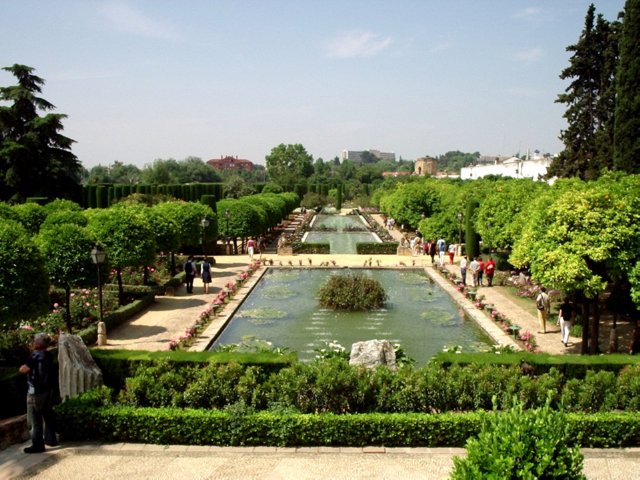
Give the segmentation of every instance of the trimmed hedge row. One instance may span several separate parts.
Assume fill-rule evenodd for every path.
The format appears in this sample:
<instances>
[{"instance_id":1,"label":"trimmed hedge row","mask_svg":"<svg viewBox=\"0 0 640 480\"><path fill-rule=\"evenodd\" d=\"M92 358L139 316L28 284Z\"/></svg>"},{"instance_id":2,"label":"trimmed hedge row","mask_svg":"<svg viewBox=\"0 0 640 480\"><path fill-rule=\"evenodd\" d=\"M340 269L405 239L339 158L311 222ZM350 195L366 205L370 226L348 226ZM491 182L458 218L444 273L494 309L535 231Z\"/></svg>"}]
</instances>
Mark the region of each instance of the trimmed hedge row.
<instances>
[{"instance_id":1,"label":"trimmed hedge row","mask_svg":"<svg viewBox=\"0 0 640 480\"><path fill-rule=\"evenodd\" d=\"M117 406L100 406L100 394L89 393L67 401L56 408L59 430L65 440L96 440L161 444L276 446L352 446L383 445L389 447L463 447L467 439L479 433L483 416L491 413L476 412L457 414L358 414L348 415L326 414L279 414L270 412L250 413L241 409L223 411L165 408L140 408ZM581 438L581 446L595 448L623 447L640 445L640 414L621 413L590 414L567 414L566 418L573 438Z\"/></svg>"},{"instance_id":2,"label":"trimmed hedge row","mask_svg":"<svg viewBox=\"0 0 640 480\"><path fill-rule=\"evenodd\" d=\"M396 242L386 242L382 243L374 242L361 242L356 244L357 254L376 254L391 255L395 255L399 244Z\"/></svg>"},{"instance_id":3,"label":"trimmed hedge row","mask_svg":"<svg viewBox=\"0 0 640 480\"><path fill-rule=\"evenodd\" d=\"M292 242L291 245L293 252L297 254L330 254L330 243L319 243L297 242Z\"/></svg>"},{"instance_id":4,"label":"trimmed hedge row","mask_svg":"<svg viewBox=\"0 0 640 480\"><path fill-rule=\"evenodd\" d=\"M147 309L155 300L155 293L149 293L144 296L116 310L105 315L104 320L108 332L131 318L137 314ZM97 324L94 324L76 333L83 339L84 343L89 345L97 343Z\"/></svg>"},{"instance_id":5,"label":"trimmed hedge row","mask_svg":"<svg viewBox=\"0 0 640 480\"><path fill-rule=\"evenodd\" d=\"M552 367L557 370L566 378L584 378L589 370L594 371L609 371L617 374L626 366L640 364L640 356L636 356L624 354L611 354L595 356L585 355L553 355L540 353L522 352L496 354L492 353L462 353L440 352L431 360L445 367L456 365L460 366L469 365L501 365L505 366L526 364L532 369L532 373L539 375L548 373Z\"/></svg>"},{"instance_id":6,"label":"trimmed hedge row","mask_svg":"<svg viewBox=\"0 0 640 480\"><path fill-rule=\"evenodd\" d=\"M102 371L105 385L118 390L122 388L127 377L133 377L138 369L143 366L149 367L156 364L160 359L176 366L186 366L201 367L211 364L224 364L233 362L245 366L260 366L262 370L269 373L278 371L282 368L287 367L297 361L296 354L282 355L269 352L255 353L213 352L208 351L202 352L168 351L144 351L111 349L107 350L93 348L90 353Z\"/></svg>"}]
</instances>

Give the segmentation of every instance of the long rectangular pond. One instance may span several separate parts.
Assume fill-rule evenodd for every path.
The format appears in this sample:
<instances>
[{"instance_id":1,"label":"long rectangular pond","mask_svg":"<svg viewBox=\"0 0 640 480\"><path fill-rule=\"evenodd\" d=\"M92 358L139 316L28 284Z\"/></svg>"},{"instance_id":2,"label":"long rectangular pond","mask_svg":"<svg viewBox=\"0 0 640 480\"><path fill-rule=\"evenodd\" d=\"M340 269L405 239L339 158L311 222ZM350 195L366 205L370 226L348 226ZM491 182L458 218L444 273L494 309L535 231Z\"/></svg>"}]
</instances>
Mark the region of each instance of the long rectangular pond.
<instances>
[{"instance_id":1,"label":"long rectangular pond","mask_svg":"<svg viewBox=\"0 0 640 480\"><path fill-rule=\"evenodd\" d=\"M363 243L380 242L380 239L376 235L369 231L350 231L351 228L368 229L368 226L362 217L358 215L333 215L319 214L314 217L311 225L312 229L316 229L327 228L332 230L327 232L315 230L310 231L303 237L303 242L314 243L330 243L330 253L335 254L357 254L356 243Z\"/></svg>"},{"instance_id":2,"label":"long rectangular pond","mask_svg":"<svg viewBox=\"0 0 640 480\"><path fill-rule=\"evenodd\" d=\"M466 319L462 311L441 288L432 282L424 271L417 269L284 269L270 268L238 309L229 323L215 340L211 348L226 344L239 343L246 338L257 338L297 352L301 360L312 360L316 354L315 349L323 348L327 342L336 341L348 349L355 342L374 339L386 339L401 345L410 357L415 359L418 364L424 364L446 345L461 345L465 351L479 351L488 349L493 342L472 320ZM338 312L320 308L315 294L330 275L352 273L356 272L370 275L381 282L389 297L385 309L371 312Z\"/></svg>"}]
</instances>

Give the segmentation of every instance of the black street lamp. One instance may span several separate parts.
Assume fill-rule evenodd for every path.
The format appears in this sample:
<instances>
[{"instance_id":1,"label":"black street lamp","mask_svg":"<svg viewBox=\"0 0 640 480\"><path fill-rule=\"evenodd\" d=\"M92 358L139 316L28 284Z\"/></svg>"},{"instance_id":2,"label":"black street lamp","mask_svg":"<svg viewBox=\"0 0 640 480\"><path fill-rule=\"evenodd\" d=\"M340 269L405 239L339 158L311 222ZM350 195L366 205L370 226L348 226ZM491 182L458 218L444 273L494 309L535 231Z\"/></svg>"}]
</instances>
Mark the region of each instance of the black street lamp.
<instances>
[{"instance_id":1,"label":"black street lamp","mask_svg":"<svg viewBox=\"0 0 640 480\"><path fill-rule=\"evenodd\" d=\"M206 256L206 230L209 226L210 224L209 218L205 216L201 221L201 223L203 230L203 238L202 247L203 255Z\"/></svg>"},{"instance_id":2,"label":"black street lamp","mask_svg":"<svg viewBox=\"0 0 640 480\"><path fill-rule=\"evenodd\" d=\"M462 212L460 212L457 214L457 218L459 223L459 243L461 244L463 243L462 238L462 224L464 216Z\"/></svg>"},{"instance_id":3,"label":"black street lamp","mask_svg":"<svg viewBox=\"0 0 640 480\"><path fill-rule=\"evenodd\" d=\"M91 256L93 263L97 266L98 283L99 305L99 321L103 323L103 306L102 285L100 267L105 261L106 255L105 251L101 249L99 245L96 244L91 251Z\"/></svg>"},{"instance_id":4,"label":"black street lamp","mask_svg":"<svg viewBox=\"0 0 640 480\"><path fill-rule=\"evenodd\" d=\"M231 213L228 209L224 211L224 216L226 223L226 254L228 255L230 254L229 249L230 251L230 238L229 225L229 221L231 217Z\"/></svg>"}]
</instances>

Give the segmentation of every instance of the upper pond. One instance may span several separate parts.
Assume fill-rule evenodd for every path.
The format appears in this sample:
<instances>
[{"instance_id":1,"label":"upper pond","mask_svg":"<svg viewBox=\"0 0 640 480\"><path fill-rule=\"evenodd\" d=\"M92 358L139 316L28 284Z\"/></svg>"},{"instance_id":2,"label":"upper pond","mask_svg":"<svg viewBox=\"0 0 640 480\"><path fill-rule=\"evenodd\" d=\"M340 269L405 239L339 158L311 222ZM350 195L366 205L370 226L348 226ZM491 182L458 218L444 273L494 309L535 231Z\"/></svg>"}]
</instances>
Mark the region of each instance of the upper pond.
<instances>
[{"instance_id":1,"label":"upper pond","mask_svg":"<svg viewBox=\"0 0 640 480\"><path fill-rule=\"evenodd\" d=\"M354 342L375 339L386 339L401 345L409 356L422 365L446 345L461 345L464 351L486 350L494 342L471 320L465 318L464 314L445 292L432 282L424 271L416 269L284 269L270 268L242 304L230 322L216 339L212 348L223 344L240 343L244 337L256 337L297 352L301 360L314 359L316 348L323 348L326 342L336 341L349 350ZM316 296L320 287L330 275L352 273L356 272L372 276L381 282L389 297L386 309L370 312L337 312L320 308Z\"/></svg>"},{"instance_id":2,"label":"upper pond","mask_svg":"<svg viewBox=\"0 0 640 480\"><path fill-rule=\"evenodd\" d=\"M320 231L311 231L306 234L302 241L312 243L330 243L330 253L335 254L356 254L356 244L362 242L380 242L379 238L369 231L365 231L368 227L365 221L358 215L335 215L319 214L315 216L311 225L313 229L319 229L326 228L331 230L326 232ZM351 229L362 229L364 231L349 231Z\"/></svg>"}]
</instances>

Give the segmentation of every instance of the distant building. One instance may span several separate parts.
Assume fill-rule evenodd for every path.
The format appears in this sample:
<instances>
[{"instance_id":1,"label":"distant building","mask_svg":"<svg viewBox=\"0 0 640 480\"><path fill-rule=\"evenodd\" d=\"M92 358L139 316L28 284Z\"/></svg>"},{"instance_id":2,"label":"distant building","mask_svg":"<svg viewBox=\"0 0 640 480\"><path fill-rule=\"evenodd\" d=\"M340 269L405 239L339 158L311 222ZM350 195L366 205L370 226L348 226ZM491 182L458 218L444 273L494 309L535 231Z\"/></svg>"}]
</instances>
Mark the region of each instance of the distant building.
<instances>
[{"instance_id":1,"label":"distant building","mask_svg":"<svg viewBox=\"0 0 640 480\"><path fill-rule=\"evenodd\" d=\"M474 165L462 168L460 178L464 180L469 179L476 179L491 175L500 175L504 177L519 178L529 178L534 180L538 180L545 175L552 161L552 157L548 156L542 156L536 155L527 159L523 159L516 157L512 157L502 160L503 157L483 157L486 158L495 158L494 162Z\"/></svg>"},{"instance_id":2,"label":"distant building","mask_svg":"<svg viewBox=\"0 0 640 480\"><path fill-rule=\"evenodd\" d=\"M405 171L398 171L394 172L392 171L384 171L386 172L382 172L382 176L385 177L393 177L404 176L408 176L413 174L413 172Z\"/></svg>"},{"instance_id":3,"label":"distant building","mask_svg":"<svg viewBox=\"0 0 640 480\"><path fill-rule=\"evenodd\" d=\"M428 175L435 177L438 171L437 164L437 160L433 158L429 157L423 157L416 160L414 164L414 174L419 176L423 176Z\"/></svg>"},{"instance_id":4,"label":"distant building","mask_svg":"<svg viewBox=\"0 0 640 480\"><path fill-rule=\"evenodd\" d=\"M370 150L358 151L344 150L341 152L340 161L349 160L355 162L363 162L363 156L366 152L374 156L380 160L386 160L395 161L396 155L392 152L382 152L378 150L372 149L368 149Z\"/></svg>"},{"instance_id":5,"label":"distant building","mask_svg":"<svg viewBox=\"0 0 640 480\"><path fill-rule=\"evenodd\" d=\"M214 168L218 170L236 171L243 170L249 172L253 171L254 165L251 161L244 159L240 159L236 156L237 157L227 156L221 156L221 159L212 159L205 162L210 165Z\"/></svg>"}]
</instances>

